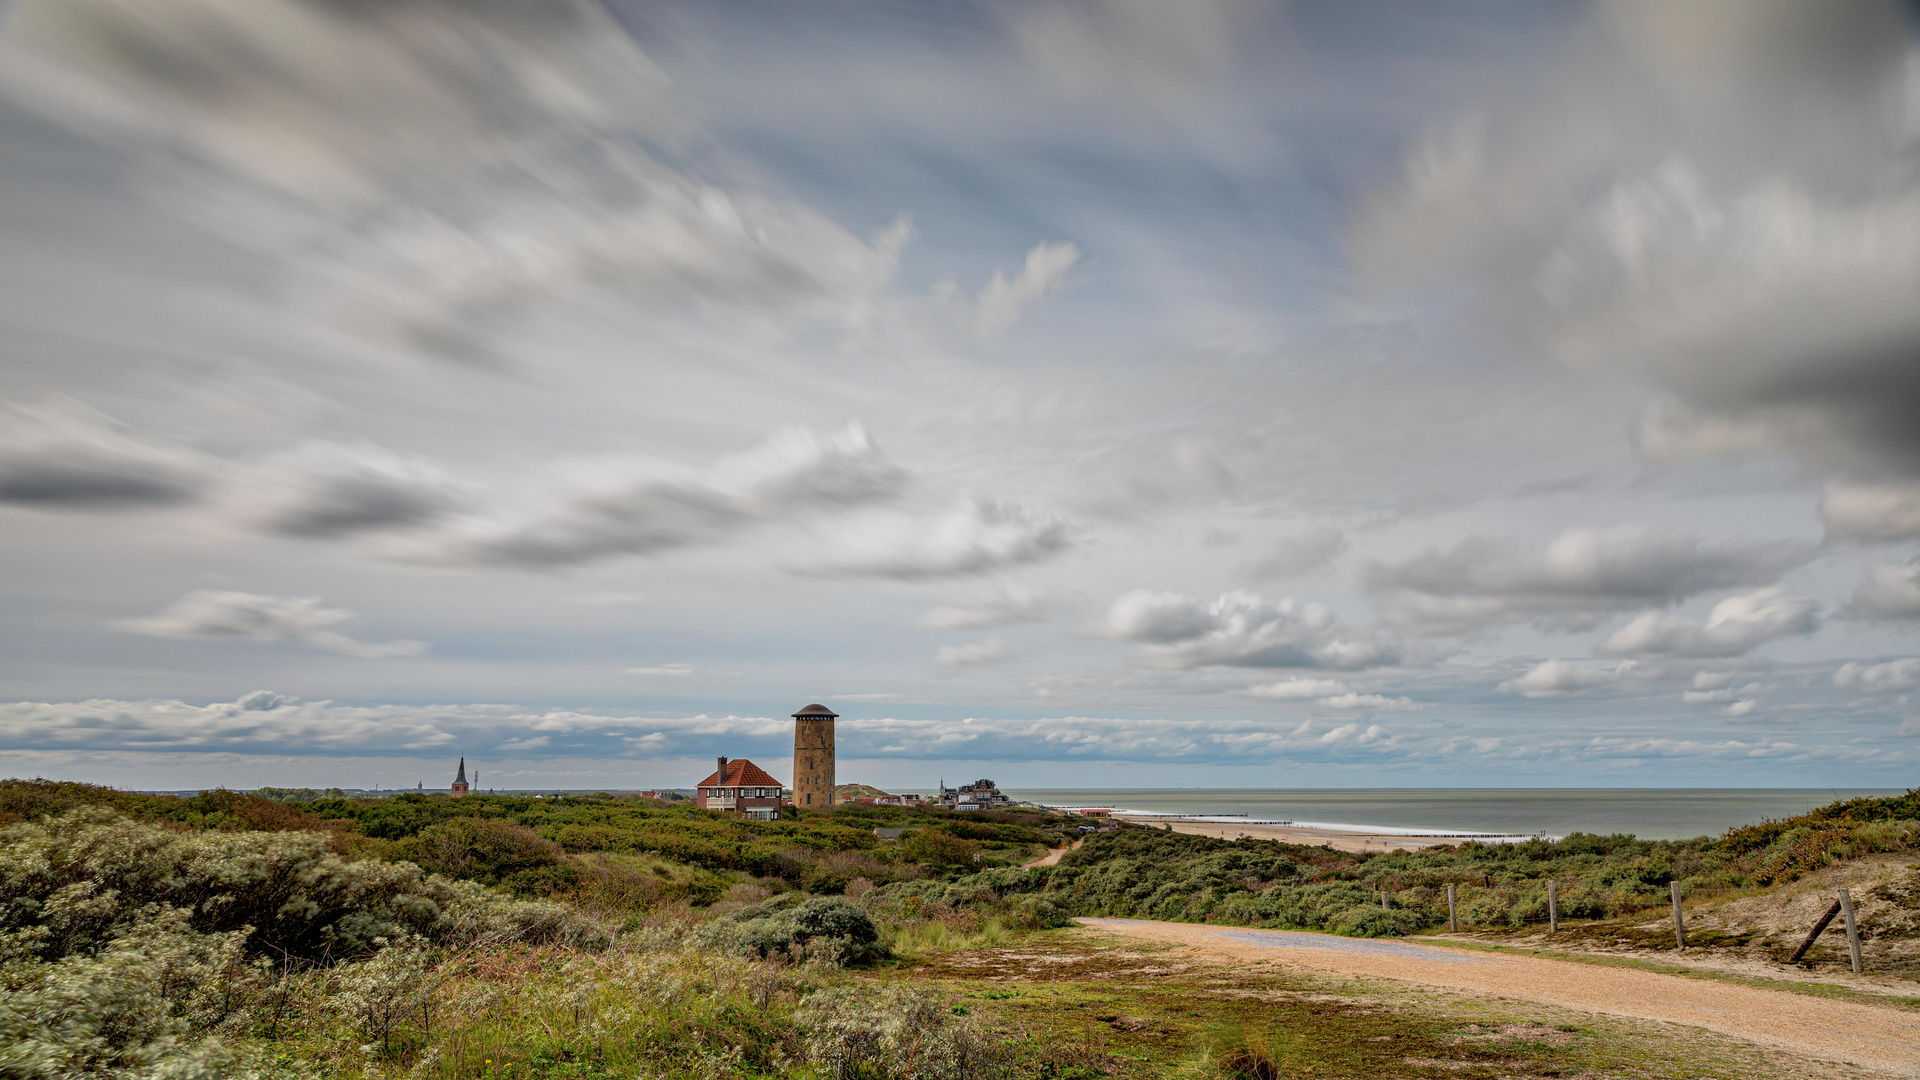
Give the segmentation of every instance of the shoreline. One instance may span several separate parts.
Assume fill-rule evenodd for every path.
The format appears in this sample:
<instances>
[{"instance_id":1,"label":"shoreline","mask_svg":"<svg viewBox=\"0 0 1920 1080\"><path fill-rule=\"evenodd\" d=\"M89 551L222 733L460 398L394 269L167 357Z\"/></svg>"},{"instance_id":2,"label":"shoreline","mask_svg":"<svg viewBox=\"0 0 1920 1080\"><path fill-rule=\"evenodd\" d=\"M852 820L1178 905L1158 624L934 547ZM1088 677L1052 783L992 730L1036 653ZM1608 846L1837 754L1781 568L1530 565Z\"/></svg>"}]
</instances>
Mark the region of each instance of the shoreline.
<instances>
[{"instance_id":1,"label":"shoreline","mask_svg":"<svg viewBox=\"0 0 1920 1080\"><path fill-rule=\"evenodd\" d=\"M1399 850L1415 852L1429 848L1464 843L1476 838L1479 842L1517 842L1531 838L1521 837L1509 840L1493 841L1477 837L1456 836L1450 837L1436 833L1414 836L1390 832L1352 831L1363 827L1331 829L1300 825L1253 822L1239 823L1171 819L1158 822L1140 822L1144 824L1169 826L1173 832L1228 840L1243 839L1263 839L1314 847L1329 846L1336 850L1357 853L1383 853ZM1117 820L1136 820L1118 816Z\"/></svg>"},{"instance_id":2,"label":"shoreline","mask_svg":"<svg viewBox=\"0 0 1920 1080\"><path fill-rule=\"evenodd\" d=\"M1337 850L1354 852L1419 851L1427 848L1468 843L1499 844L1523 843L1537 838L1560 839L1542 835L1365 825L1223 815L1160 813L1104 807L1055 806L1048 809L1076 812L1092 811L1119 820L1185 834L1227 839L1265 839L1309 846L1329 846Z\"/></svg>"}]
</instances>

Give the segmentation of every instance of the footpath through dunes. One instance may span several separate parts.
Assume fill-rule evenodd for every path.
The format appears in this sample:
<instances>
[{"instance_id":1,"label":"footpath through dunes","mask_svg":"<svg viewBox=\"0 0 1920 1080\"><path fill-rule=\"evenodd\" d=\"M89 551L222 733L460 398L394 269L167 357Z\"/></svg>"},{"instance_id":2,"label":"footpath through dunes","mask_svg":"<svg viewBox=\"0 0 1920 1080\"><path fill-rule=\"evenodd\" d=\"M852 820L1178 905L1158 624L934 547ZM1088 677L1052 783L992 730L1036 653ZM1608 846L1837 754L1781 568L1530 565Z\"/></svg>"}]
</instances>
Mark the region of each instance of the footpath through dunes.
<instances>
[{"instance_id":1,"label":"footpath through dunes","mask_svg":"<svg viewBox=\"0 0 1920 1080\"><path fill-rule=\"evenodd\" d=\"M1199 958L1238 962L1264 962L1292 968L1410 982L1486 996L1533 1001L1569 1009L1690 1025L1805 1057L1842 1062L1901 1077L1920 1077L1920 1012L1632 969L1447 948L1392 939L1360 939L1321 934L1128 919L1082 918L1082 925L1122 936L1190 947Z\"/></svg>"}]
</instances>

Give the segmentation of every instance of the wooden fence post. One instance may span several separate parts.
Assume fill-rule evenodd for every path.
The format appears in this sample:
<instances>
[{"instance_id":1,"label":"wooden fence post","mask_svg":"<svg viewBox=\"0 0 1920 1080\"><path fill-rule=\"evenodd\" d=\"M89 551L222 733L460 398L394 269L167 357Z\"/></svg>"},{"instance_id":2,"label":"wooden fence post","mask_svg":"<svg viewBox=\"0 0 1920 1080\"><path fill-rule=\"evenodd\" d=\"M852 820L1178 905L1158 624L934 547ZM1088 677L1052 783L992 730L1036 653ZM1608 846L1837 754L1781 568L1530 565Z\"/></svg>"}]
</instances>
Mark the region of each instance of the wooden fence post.
<instances>
[{"instance_id":1,"label":"wooden fence post","mask_svg":"<svg viewBox=\"0 0 1920 1080\"><path fill-rule=\"evenodd\" d=\"M1843 888L1839 890L1839 901L1842 909L1848 941L1852 969L1855 974L1863 973L1863 960L1859 934L1853 908L1848 890Z\"/></svg>"},{"instance_id":2,"label":"wooden fence post","mask_svg":"<svg viewBox=\"0 0 1920 1080\"><path fill-rule=\"evenodd\" d=\"M1381 906L1383 910L1390 910L1388 891L1383 888L1380 891Z\"/></svg>"},{"instance_id":3,"label":"wooden fence post","mask_svg":"<svg viewBox=\"0 0 1920 1080\"><path fill-rule=\"evenodd\" d=\"M1557 904L1557 884L1555 880L1551 879L1547 882L1550 931L1557 932L1558 927Z\"/></svg>"},{"instance_id":4,"label":"wooden fence post","mask_svg":"<svg viewBox=\"0 0 1920 1080\"><path fill-rule=\"evenodd\" d=\"M1834 917L1842 912L1842 903L1836 899L1827 910L1817 921L1802 943L1789 958L1789 963L1797 963L1813 945L1818 937L1828 926Z\"/></svg>"},{"instance_id":5,"label":"wooden fence post","mask_svg":"<svg viewBox=\"0 0 1920 1080\"><path fill-rule=\"evenodd\" d=\"M1456 886L1448 883L1446 890L1449 914L1449 928L1452 933L1458 931L1456 904Z\"/></svg>"},{"instance_id":6,"label":"wooden fence post","mask_svg":"<svg viewBox=\"0 0 1920 1080\"><path fill-rule=\"evenodd\" d=\"M1676 939L1677 949L1684 951L1686 947L1684 918L1681 900L1681 884L1677 881L1671 881L1670 890Z\"/></svg>"}]
</instances>

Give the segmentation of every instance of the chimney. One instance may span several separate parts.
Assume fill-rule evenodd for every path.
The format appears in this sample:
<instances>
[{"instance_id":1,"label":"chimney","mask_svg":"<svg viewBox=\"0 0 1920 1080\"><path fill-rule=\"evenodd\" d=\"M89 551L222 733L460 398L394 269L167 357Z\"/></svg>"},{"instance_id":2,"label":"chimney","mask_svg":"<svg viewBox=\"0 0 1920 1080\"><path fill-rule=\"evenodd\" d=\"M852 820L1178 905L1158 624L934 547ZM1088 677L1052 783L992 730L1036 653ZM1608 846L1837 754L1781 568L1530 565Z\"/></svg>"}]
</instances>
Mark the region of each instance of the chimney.
<instances>
[{"instance_id":1,"label":"chimney","mask_svg":"<svg viewBox=\"0 0 1920 1080\"><path fill-rule=\"evenodd\" d=\"M717 774L716 785L720 787L724 787L726 783L726 775L728 760L726 757L722 756L717 759Z\"/></svg>"}]
</instances>

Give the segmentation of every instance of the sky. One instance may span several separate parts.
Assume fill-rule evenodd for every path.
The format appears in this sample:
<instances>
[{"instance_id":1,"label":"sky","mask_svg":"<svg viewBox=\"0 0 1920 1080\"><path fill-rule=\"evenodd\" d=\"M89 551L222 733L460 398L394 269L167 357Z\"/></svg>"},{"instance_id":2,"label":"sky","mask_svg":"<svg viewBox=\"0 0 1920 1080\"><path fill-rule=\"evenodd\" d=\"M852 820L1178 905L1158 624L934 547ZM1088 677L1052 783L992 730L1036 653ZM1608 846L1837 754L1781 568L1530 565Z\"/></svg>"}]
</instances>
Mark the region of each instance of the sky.
<instances>
[{"instance_id":1,"label":"sky","mask_svg":"<svg viewBox=\"0 0 1920 1080\"><path fill-rule=\"evenodd\" d=\"M1920 39L1908 8L1863 0L1522 2L1036 0L1030 3L672 0L0 0L0 771L144 788L445 785L462 754L487 788L691 786L724 754L791 778L791 712L818 701L839 711L840 780L907 789L987 775L1008 786L1914 786L1920 759Z\"/></svg>"}]
</instances>

